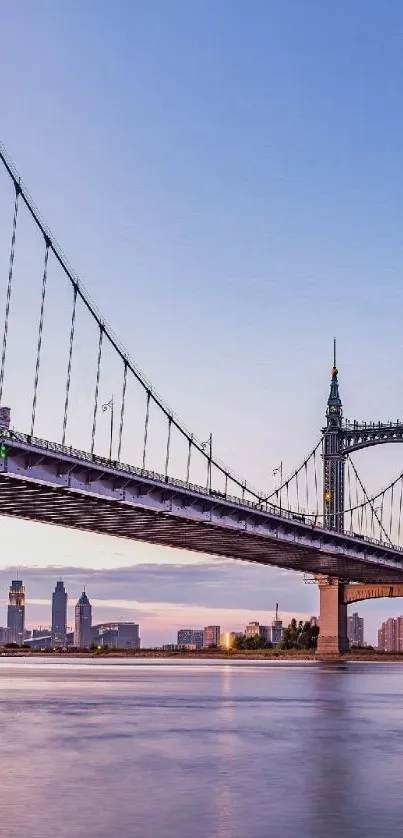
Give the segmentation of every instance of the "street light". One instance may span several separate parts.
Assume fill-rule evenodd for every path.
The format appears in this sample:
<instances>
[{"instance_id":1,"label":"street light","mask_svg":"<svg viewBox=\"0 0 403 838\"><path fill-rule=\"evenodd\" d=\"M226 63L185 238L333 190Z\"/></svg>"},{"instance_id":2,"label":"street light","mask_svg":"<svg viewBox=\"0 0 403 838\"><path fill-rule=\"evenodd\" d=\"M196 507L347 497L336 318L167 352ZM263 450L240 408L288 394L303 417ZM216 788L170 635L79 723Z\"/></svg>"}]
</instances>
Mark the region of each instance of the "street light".
<instances>
[{"instance_id":1,"label":"street light","mask_svg":"<svg viewBox=\"0 0 403 838\"><path fill-rule=\"evenodd\" d=\"M114 409L113 394L109 402L102 405L102 412L106 412L109 408L111 412L110 433L110 441L109 458L110 462L112 458L112 453L113 431L114 413Z\"/></svg>"}]
</instances>

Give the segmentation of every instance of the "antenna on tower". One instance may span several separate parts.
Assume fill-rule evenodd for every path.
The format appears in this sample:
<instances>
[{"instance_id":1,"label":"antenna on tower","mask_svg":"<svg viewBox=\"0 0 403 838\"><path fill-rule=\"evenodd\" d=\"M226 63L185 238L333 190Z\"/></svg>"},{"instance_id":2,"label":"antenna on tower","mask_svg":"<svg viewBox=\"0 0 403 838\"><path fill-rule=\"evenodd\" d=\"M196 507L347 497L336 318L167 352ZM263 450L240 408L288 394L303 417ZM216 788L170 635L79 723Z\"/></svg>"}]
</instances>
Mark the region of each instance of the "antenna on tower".
<instances>
[{"instance_id":1,"label":"antenna on tower","mask_svg":"<svg viewBox=\"0 0 403 838\"><path fill-rule=\"evenodd\" d=\"M276 603L276 607L275 616L276 622L278 619L278 603Z\"/></svg>"},{"instance_id":2,"label":"antenna on tower","mask_svg":"<svg viewBox=\"0 0 403 838\"><path fill-rule=\"evenodd\" d=\"M333 366L335 370L336 368L336 337L334 337L333 342Z\"/></svg>"}]
</instances>

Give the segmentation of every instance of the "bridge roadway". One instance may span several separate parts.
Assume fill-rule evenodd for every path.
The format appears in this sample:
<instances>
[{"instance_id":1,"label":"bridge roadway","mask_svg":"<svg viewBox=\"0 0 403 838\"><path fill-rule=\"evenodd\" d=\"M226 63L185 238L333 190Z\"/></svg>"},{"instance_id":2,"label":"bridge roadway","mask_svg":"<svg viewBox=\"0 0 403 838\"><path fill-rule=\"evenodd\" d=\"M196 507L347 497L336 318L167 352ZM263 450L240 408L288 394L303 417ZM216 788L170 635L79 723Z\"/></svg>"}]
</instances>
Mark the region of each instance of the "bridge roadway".
<instances>
[{"instance_id":1,"label":"bridge roadway","mask_svg":"<svg viewBox=\"0 0 403 838\"><path fill-rule=\"evenodd\" d=\"M305 522L302 517L270 506L230 496L144 470L13 431L0 430L0 443L7 447L6 457L0 461L0 511L3 515L198 552L311 573L323 574L355 582L403 582L403 550L350 533L336 533Z\"/></svg>"}]
</instances>

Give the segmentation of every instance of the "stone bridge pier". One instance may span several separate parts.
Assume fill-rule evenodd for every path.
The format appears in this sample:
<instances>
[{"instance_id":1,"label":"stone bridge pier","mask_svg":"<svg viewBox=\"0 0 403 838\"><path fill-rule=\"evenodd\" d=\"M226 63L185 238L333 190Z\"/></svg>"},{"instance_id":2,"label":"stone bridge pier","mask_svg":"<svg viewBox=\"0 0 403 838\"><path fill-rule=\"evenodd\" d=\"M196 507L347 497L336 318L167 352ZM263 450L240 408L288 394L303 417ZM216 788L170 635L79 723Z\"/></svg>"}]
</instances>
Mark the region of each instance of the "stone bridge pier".
<instances>
[{"instance_id":1,"label":"stone bridge pier","mask_svg":"<svg viewBox=\"0 0 403 838\"><path fill-rule=\"evenodd\" d=\"M348 651L349 645L347 634L347 604L369 599L403 597L403 583L391 584L375 584L347 583L333 577L316 575L318 584L320 601L319 618L320 631L317 651L319 655L340 654Z\"/></svg>"}]
</instances>

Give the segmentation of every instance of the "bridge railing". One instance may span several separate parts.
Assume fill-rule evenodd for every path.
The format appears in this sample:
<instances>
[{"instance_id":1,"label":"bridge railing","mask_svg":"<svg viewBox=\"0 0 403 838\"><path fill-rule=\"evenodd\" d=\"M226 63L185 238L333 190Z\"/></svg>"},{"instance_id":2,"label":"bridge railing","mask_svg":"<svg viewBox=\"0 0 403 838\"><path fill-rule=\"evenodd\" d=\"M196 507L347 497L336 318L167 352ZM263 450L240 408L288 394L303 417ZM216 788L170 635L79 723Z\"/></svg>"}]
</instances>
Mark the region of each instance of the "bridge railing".
<instances>
[{"instance_id":1,"label":"bridge railing","mask_svg":"<svg viewBox=\"0 0 403 838\"><path fill-rule=\"evenodd\" d=\"M27 445L31 445L38 449L62 454L69 457L73 457L80 462L100 466L108 471L115 470L123 474L132 475L155 481L164 486L168 485L189 490L210 499L215 498L231 504L268 514L277 518L300 523L310 529L319 529L327 531L318 521L316 515L303 511L297 513L270 503L265 499L260 502L251 501L247 499L233 496L189 482L163 475L156 472L113 460L75 448L39 438L14 430L0 429L0 440L15 440ZM390 544L366 535L358 534L353 531L344 530L341 534L354 539L358 539L383 548L391 549ZM394 551L403 553L403 547L393 546Z\"/></svg>"},{"instance_id":2,"label":"bridge railing","mask_svg":"<svg viewBox=\"0 0 403 838\"><path fill-rule=\"evenodd\" d=\"M384 422L380 421L376 422L363 422L348 420L344 420L342 426L344 430L353 431L374 431L378 429L392 429L401 430L403 427L403 421L398 420L394 421Z\"/></svg>"}]
</instances>

